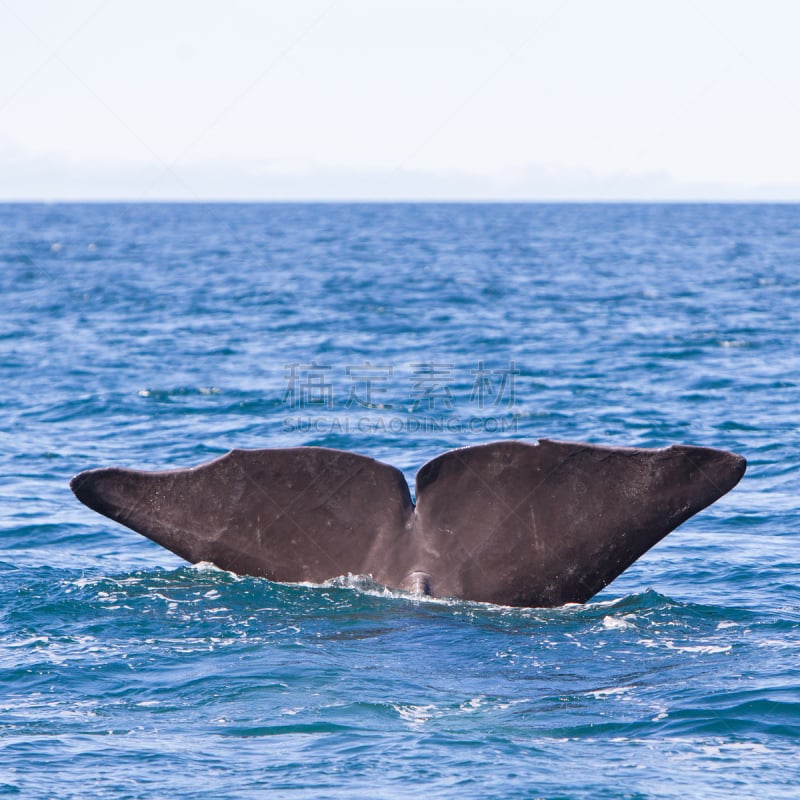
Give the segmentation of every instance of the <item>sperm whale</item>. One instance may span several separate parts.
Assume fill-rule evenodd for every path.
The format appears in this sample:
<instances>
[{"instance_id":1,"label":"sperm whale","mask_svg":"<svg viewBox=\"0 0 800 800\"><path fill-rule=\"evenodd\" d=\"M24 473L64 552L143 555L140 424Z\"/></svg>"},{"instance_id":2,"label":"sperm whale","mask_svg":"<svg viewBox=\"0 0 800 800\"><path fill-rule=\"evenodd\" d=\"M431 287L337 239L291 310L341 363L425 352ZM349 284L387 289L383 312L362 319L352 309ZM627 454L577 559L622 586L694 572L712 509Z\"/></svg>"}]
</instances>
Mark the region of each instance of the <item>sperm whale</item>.
<instances>
[{"instance_id":1,"label":"sperm whale","mask_svg":"<svg viewBox=\"0 0 800 800\"><path fill-rule=\"evenodd\" d=\"M87 506L145 536L191 562L210 562L223 569L282 582L322 582L341 575L368 575L385 586L431 595L516 606L549 607L588 601L673 529L732 489L745 473L746 461L741 455L711 448L679 445L658 449L612 447L542 439L535 443L507 440L447 451L423 465L416 476L415 504L403 474L390 465L353 452L316 447L232 451L200 466L153 472L111 467L83 471L71 480L72 492Z\"/></svg>"}]
</instances>

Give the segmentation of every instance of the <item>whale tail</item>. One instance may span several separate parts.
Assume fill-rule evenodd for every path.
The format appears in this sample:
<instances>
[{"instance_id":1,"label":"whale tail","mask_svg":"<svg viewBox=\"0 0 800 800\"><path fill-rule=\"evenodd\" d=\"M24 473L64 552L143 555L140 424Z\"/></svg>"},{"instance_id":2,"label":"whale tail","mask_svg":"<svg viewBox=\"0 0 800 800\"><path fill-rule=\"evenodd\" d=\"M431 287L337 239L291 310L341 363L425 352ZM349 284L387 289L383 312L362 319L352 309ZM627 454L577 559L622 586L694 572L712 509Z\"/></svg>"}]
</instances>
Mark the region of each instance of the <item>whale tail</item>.
<instances>
[{"instance_id":1,"label":"whale tail","mask_svg":"<svg viewBox=\"0 0 800 800\"><path fill-rule=\"evenodd\" d=\"M129 527L193 563L207 561L234 572L288 582L321 582L343 574L368 574L384 585L439 596L519 606L554 606L588 600L673 529L732 489L743 476L747 462L739 455L709 448L674 446L662 449L613 448L541 439L537 444L505 441L448 451L428 462L417 472L415 506L403 474L393 467L358 454L318 447L234 451L197 467L158 472L105 467L80 473L70 482L74 494L87 506Z\"/></svg>"}]
</instances>

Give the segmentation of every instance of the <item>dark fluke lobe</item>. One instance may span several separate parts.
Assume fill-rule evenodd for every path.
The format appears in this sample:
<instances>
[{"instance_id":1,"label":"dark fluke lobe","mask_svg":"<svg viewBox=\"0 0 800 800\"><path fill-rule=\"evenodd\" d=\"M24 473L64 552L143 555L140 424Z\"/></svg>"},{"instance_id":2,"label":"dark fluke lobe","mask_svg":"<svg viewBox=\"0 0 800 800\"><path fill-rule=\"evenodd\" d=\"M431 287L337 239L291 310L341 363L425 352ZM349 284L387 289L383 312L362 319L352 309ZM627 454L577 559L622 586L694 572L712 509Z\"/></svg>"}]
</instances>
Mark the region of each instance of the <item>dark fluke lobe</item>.
<instances>
[{"instance_id":1,"label":"dark fluke lobe","mask_svg":"<svg viewBox=\"0 0 800 800\"><path fill-rule=\"evenodd\" d=\"M709 448L676 446L660 449L617 448L542 439L537 444L505 441L448 451L425 464L416 475L416 507L402 473L394 467L354 453L318 447L234 451L198 467L157 472L107 468L82 472L71 481L72 492L86 505L144 535L191 562L209 562L229 571L287 582L321 582L345 574L364 574L387 586L437 596L520 606L554 606L590 599L674 528L733 488L744 474L746 462L740 455Z\"/></svg>"}]
</instances>

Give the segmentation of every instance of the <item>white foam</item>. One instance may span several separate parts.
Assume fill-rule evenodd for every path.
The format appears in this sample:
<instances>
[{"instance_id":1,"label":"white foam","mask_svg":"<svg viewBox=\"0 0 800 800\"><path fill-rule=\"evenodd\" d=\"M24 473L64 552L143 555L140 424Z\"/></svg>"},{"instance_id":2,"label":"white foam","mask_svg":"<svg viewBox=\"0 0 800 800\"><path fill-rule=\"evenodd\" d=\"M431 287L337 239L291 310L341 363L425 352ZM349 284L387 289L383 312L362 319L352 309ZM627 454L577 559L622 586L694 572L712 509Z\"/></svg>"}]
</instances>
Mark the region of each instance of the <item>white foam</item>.
<instances>
[{"instance_id":1,"label":"white foam","mask_svg":"<svg viewBox=\"0 0 800 800\"><path fill-rule=\"evenodd\" d=\"M668 649L678 652L688 653L711 654L726 653L732 651L732 645L708 645L680 646L676 645L671 641L667 641L665 644Z\"/></svg>"},{"instance_id":2,"label":"white foam","mask_svg":"<svg viewBox=\"0 0 800 800\"><path fill-rule=\"evenodd\" d=\"M623 695L634 689L636 687L628 686L622 686L620 687L613 687L589 691L584 694L587 696L591 696L597 699L602 699L607 697Z\"/></svg>"},{"instance_id":3,"label":"white foam","mask_svg":"<svg viewBox=\"0 0 800 800\"><path fill-rule=\"evenodd\" d=\"M392 708L398 713L401 719L413 726L419 726L429 721L434 715L436 707L432 704L426 705L414 705L392 704Z\"/></svg>"},{"instance_id":4,"label":"white foam","mask_svg":"<svg viewBox=\"0 0 800 800\"><path fill-rule=\"evenodd\" d=\"M624 619L610 616L605 616L603 619L603 627L607 629L616 630L622 630L634 627Z\"/></svg>"}]
</instances>

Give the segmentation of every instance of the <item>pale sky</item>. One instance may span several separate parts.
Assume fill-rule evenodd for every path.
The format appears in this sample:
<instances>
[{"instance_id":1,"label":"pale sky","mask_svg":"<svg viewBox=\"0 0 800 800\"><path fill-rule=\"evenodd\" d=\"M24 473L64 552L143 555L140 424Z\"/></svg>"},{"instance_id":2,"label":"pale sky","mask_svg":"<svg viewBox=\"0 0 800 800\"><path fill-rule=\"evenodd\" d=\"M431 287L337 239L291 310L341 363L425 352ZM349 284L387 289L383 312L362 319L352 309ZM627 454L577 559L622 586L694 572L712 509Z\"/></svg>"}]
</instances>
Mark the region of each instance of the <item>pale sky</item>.
<instances>
[{"instance_id":1,"label":"pale sky","mask_svg":"<svg viewBox=\"0 0 800 800\"><path fill-rule=\"evenodd\" d=\"M800 3L790 0L727 2L712 0L460 0L285 0L281 2L182 0L0 0L0 199L266 199L653 199L800 200Z\"/></svg>"}]
</instances>

